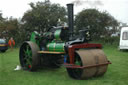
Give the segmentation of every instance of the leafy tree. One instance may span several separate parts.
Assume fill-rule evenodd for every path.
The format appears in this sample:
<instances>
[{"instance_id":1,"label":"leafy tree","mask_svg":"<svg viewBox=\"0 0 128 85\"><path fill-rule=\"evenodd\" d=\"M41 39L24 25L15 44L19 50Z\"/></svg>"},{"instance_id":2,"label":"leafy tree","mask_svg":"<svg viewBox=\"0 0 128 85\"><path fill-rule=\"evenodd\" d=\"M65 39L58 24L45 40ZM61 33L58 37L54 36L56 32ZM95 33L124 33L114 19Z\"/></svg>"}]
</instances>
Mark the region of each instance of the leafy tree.
<instances>
[{"instance_id":1,"label":"leafy tree","mask_svg":"<svg viewBox=\"0 0 128 85\"><path fill-rule=\"evenodd\" d=\"M1 32L3 28L2 27L3 19L1 11L0 14L0 32Z\"/></svg>"},{"instance_id":2,"label":"leafy tree","mask_svg":"<svg viewBox=\"0 0 128 85\"><path fill-rule=\"evenodd\" d=\"M26 32L27 30L30 34L31 32L37 30L35 31L42 32L40 31L44 32L45 31L52 26L56 26L57 24L58 19L63 20L61 21L65 21L66 19L65 14L66 16L66 11L64 7L62 7L58 4L51 4L49 0L48 1L42 2L37 2L36 4L32 3L30 3L31 9L32 10L28 10L24 15L22 19L23 25L22 24L22 29L25 29Z\"/></svg>"},{"instance_id":3,"label":"leafy tree","mask_svg":"<svg viewBox=\"0 0 128 85\"><path fill-rule=\"evenodd\" d=\"M18 36L16 36L18 33L18 24L19 24L17 19L11 17L8 19L1 20L3 21L0 23L0 30L1 28L0 32L1 36L0 37L4 37L9 38L10 37L14 37L14 38Z\"/></svg>"},{"instance_id":4,"label":"leafy tree","mask_svg":"<svg viewBox=\"0 0 128 85\"><path fill-rule=\"evenodd\" d=\"M104 35L108 36L110 33L110 28L112 28L112 30L116 31L116 29L119 24L117 20L108 13L106 11L102 12L101 12L96 9L86 9L77 14L75 19L76 29L75 28L76 32L79 30L84 29L86 28L90 30L92 38L98 38L102 35Z\"/></svg>"},{"instance_id":5,"label":"leafy tree","mask_svg":"<svg viewBox=\"0 0 128 85\"><path fill-rule=\"evenodd\" d=\"M58 4L51 4L49 0L47 0L44 2L30 3L31 9L32 10L28 10L23 16L21 20L21 21L17 19L11 17L8 19L9 18L4 18L2 17L2 13L0 13L0 37L4 37L8 38L13 37L15 39L16 43L16 44L20 44L29 37L32 31L36 31L43 32L45 31L52 26L56 26L57 24L58 19L62 20L60 21L65 21L66 19L65 14L66 16L66 11L64 7L62 7Z\"/></svg>"},{"instance_id":6,"label":"leafy tree","mask_svg":"<svg viewBox=\"0 0 128 85\"><path fill-rule=\"evenodd\" d=\"M4 25L5 27L4 22L5 20L2 16L2 12L0 12L0 37L2 37L2 32L4 29Z\"/></svg>"},{"instance_id":7,"label":"leafy tree","mask_svg":"<svg viewBox=\"0 0 128 85\"><path fill-rule=\"evenodd\" d=\"M0 13L0 22L3 20L2 13Z\"/></svg>"}]
</instances>

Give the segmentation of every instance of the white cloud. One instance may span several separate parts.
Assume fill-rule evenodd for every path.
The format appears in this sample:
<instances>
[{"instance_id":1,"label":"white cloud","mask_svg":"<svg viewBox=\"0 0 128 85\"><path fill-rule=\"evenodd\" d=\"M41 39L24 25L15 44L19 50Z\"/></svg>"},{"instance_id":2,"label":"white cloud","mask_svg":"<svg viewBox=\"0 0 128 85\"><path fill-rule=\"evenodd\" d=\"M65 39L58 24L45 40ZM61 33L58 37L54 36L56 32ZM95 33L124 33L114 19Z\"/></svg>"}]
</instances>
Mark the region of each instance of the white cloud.
<instances>
[{"instance_id":1,"label":"white cloud","mask_svg":"<svg viewBox=\"0 0 128 85\"><path fill-rule=\"evenodd\" d=\"M128 5L128 0L79 0L81 1L85 1L85 3L80 5L81 6L75 6L74 9L75 14L79 12L83 9L89 8L93 8L91 7L95 8L95 7L101 10L107 10L110 14L116 18L121 21L126 22L128 23L128 16L127 11L128 7L127 3ZM18 18L23 16L24 12L26 12L29 8L30 10L30 6L28 5L30 2L45 1L43 0L0 0L0 9L2 12L4 17L8 17L12 16ZM74 1L76 0L49 0L53 3L57 3L61 4L61 5L66 7L66 4ZM103 4L101 5L94 5L92 6L88 4L91 2L91 4L92 4L97 1L99 1ZM89 1L90 1L90 2L86 2Z\"/></svg>"}]
</instances>

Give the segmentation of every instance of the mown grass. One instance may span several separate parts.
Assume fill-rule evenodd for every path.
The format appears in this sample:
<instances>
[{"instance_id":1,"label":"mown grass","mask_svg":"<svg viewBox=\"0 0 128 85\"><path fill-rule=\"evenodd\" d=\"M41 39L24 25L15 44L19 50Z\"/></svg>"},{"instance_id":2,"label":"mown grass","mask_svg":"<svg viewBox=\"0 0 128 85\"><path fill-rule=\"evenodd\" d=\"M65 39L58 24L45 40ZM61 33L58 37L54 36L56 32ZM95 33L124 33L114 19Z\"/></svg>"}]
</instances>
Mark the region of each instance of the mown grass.
<instances>
[{"instance_id":1,"label":"mown grass","mask_svg":"<svg viewBox=\"0 0 128 85\"><path fill-rule=\"evenodd\" d=\"M63 67L62 67L58 69L45 69L39 70L36 72L30 72L21 70L17 71L14 71L14 69L18 64L19 66L19 49L17 48L12 51L9 49L8 51L4 53L0 53L0 85L128 85L128 51L124 52L119 51L117 50L117 46L108 45L104 45L104 47L103 49L108 58L112 63L113 64L109 65L107 73L103 76L101 77L93 78L86 80L75 80L69 77L67 73L65 68Z\"/></svg>"}]
</instances>

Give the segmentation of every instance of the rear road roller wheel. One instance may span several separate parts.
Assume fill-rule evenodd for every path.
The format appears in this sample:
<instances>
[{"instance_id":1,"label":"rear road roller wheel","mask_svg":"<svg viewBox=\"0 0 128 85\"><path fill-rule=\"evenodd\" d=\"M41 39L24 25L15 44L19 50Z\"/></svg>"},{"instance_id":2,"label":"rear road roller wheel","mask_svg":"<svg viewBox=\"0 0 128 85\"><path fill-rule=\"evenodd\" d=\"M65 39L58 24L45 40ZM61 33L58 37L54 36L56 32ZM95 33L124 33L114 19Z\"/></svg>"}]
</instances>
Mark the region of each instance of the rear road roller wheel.
<instances>
[{"instance_id":1,"label":"rear road roller wheel","mask_svg":"<svg viewBox=\"0 0 128 85\"><path fill-rule=\"evenodd\" d=\"M35 71L37 68L37 66L39 62L39 58L37 57L39 57L37 52L39 51L39 47L36 45L37 44L29 41L25 41L27 42L24 42L20 48L20 52L19 56L20 62L21 65L24 70Z\"/></svg>"},{"instance_id":2,"label":"rear road roller wheel","mask_svg":"<svg viewBox=\"0 0 128 85\"><path fill-rule=\"evenodd\" d=\"M103 64L108 62L106 56L105 56L103 51L100 49L91 49L87 50L79 50L75 52L75 63L76 65L85 66L90 66L98 64ZM104 75L104 74L107 70L107 66L109 65L102 65L104 66L100 66L87 68L79 69L81 68L67 68L67 71L70 77L77 79L87 79L91 77L99 76ZM69 63L69 60L66 61Z\"/></svg>"}]
</instances>

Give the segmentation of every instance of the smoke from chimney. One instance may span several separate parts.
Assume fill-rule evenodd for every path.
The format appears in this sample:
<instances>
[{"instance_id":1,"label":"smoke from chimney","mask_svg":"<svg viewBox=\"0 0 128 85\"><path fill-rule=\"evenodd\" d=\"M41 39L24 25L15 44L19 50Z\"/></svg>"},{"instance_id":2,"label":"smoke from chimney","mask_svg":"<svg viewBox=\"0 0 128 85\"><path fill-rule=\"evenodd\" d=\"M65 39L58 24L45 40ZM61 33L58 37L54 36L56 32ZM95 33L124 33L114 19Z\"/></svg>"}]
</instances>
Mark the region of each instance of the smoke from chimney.
<instances>
[{"instance_id":1,"label":"smoke from chimney","mask_svg":"<svg viewBox=\"0 0 128 85\"><path fill-rule=\"evenodd\" d=\"M103 6L103 2L102 4L101 0L75 0L71 3L73 3L77 6L79 6L85 4L86 4L92 7L101 6Z\"/></svg>"}]
</instances>

